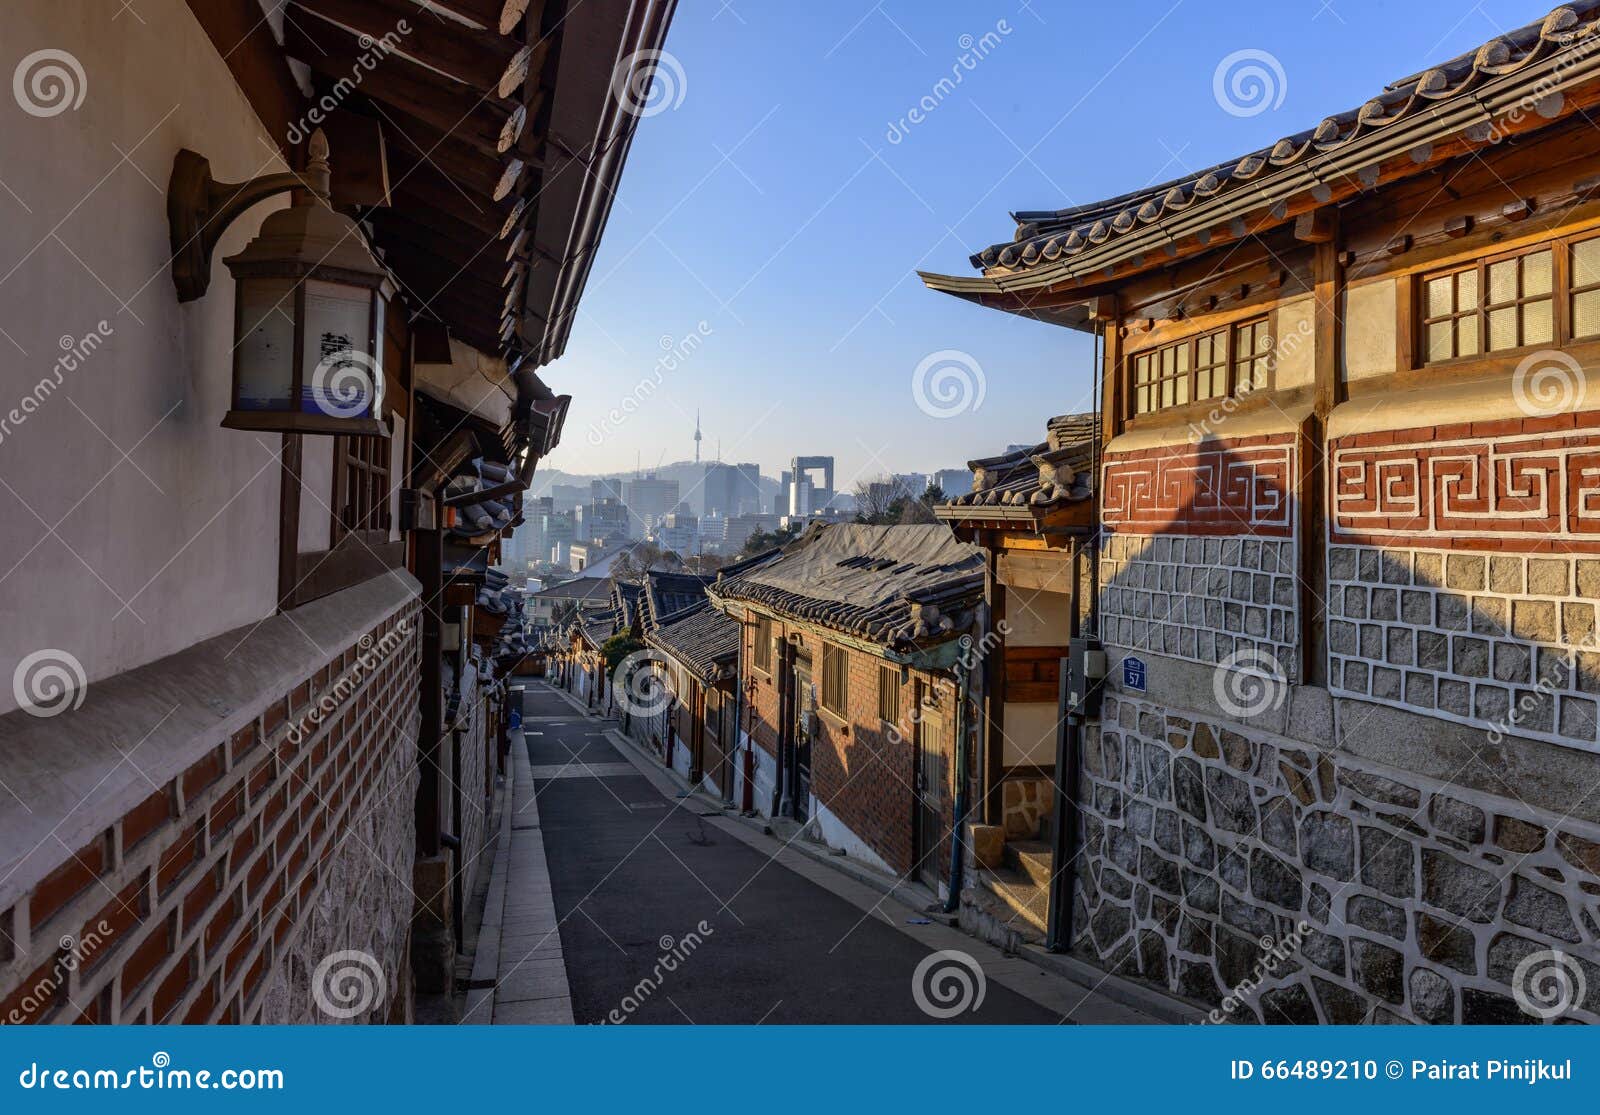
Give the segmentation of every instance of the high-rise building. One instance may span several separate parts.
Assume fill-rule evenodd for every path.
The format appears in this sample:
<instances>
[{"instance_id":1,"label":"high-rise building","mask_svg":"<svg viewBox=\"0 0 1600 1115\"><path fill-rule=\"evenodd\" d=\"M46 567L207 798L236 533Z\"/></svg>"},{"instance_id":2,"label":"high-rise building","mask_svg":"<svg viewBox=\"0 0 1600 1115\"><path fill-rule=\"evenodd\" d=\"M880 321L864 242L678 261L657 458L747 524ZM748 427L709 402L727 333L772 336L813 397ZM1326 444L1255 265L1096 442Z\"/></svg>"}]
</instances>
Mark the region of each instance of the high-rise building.
<instances>
[{"instance_id":1,"label":"high-rise building","mask_svg":"<svg viewBox=\"0 0 1600 1115\"><path fill-rule=\"evenodd\" d=\"M655 532L656 541L661 546L682 556L689 556L698 552L699 532L699 520L690 510L687 504L681 503L665 516Z\"/></svg>"},{"instance_id":2,"label":"high-rise building","mask_svg":"<svg viewBox=\"0 0 1600 1115\"><path fill-rule=\"evenodd\" d=\"M621 478L599 478L591 481L590 486L589 499L591 503L603 499L611 499L621 502L625 502L623 487L625 483Z\"/></svg>"},{"instance_id":3,"label":"high-rise building","mask_svg":"<svg viewBox=\"0 0 1600 1115\"><path fill-rule=\"evenodd\" d=\"M727 517L760 511L760 482L759 465L751 463L730 464L719 462L706 463L703 487L705 512L709 515L718 514Z\"/></svg>"},{"instance_id":4,"label":"high-rise building","mask_svg":"<svg viewBox=\"0 0 1600 1115\"><path fill-rule=\"evenodd\" d=\"M778 513L793 518L805 518L828 506L832 501L834 494L834 458L830 456L799 456L792 460L790 470L784 473L783 498L776 509Z\"/></svg>"},{"instance_id":5,"label":"high-rise building","mask_svg":"<svg viewBox=\"0 0 1600 1115\"><path fill-rule=\"evenodd\" d=\"M680 500L680 485L677 479L658 478L654 473L628 480L623 483L623 499L633 520L632 536L644 536L654 530L660 519L677 506Z\"/></svg>"},{"instance_id":6,"label":"high-rise building","mask_svg":"<svg viewBox=\"0 0 1600 1115\"><path fill-rule=\"evenodd\" d=\"M941 469L933 474L933 481L943 492L948 499L968 494L972 491L973 479L971 471L966 468Z\"/></svg>"},{"instance_id":7,"label":"high-rise building","mask_svg":"<svg viewBox=\"0 0 1600 1115\"><path fill-rule=\"evenodd\" d=\"M638 533L631 529L628 507L616 498L603 497L593 500L579 509L576 538L580 541L591 541L616 536L627 538L634 537Z\"/></svg>"}]
</instances>

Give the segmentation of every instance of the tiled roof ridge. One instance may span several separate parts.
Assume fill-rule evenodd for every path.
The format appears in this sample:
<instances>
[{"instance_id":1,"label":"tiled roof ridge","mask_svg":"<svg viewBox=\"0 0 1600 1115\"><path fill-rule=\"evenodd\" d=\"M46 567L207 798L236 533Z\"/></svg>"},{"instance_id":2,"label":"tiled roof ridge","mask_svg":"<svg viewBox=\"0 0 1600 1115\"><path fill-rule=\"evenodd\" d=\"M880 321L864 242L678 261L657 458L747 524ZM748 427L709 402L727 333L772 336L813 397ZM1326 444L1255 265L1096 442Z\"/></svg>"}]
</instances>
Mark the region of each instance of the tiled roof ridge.
<instances>
[{"instance_id":1,"label":"tiled roof ridge","mask_svg":"<svg viewBox=\"0 0 1600 1115\"><path fill-rule=\"evenodd\" d=\"M1095 203L1060 210L1019 211L1012 214L1019 225L1012 241L991 245L970 257L975 269L1025 269L1077 254L1251 181L1267 173L1337 149L1476 89L1485 82L1508 75L1583 42L1600 44L1600 0L1558 6L1540 20L1488 40L1478 48L1398 81L1359 107L1323 119L1317 126L1282 138L1273 145L1203 171Z\"/></svg>"}]
</instances>

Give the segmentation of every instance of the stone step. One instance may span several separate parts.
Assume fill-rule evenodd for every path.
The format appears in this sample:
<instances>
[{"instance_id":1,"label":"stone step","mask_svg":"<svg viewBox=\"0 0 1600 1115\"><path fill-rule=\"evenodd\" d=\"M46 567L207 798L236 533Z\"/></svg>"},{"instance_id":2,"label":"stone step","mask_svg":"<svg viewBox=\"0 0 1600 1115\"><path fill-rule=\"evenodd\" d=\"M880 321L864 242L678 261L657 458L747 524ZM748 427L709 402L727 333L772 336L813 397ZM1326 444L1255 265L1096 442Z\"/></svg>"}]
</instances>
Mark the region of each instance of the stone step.
<instances>
[{"instance_id":1,"label":"stone step","mask_svg":"<svg viewBox=\"0 0 1600 1115\"><path fill-rule=\"evenodd\" d=\"M1027 937L1042 942L1048 921L1048 888L1039 886L1021 872L1010 869L1003 869L999 871L985 872L982 880L987 889L1012 913L1008 924Z\"/></svg>"},{"instance_id":2,"label":"stone step","mask_svg":"<svg viewBox=\"0 0 1600 1115\"><path fill-rule=\"evenodd\" d=\"M1048 888L1053 869L1053 851L1050 845L1042 841L1030 840L1006 841L1004 852L1004 862L1007 867L1024 875L1037 886Z\"/></svg>"}]
</instances>

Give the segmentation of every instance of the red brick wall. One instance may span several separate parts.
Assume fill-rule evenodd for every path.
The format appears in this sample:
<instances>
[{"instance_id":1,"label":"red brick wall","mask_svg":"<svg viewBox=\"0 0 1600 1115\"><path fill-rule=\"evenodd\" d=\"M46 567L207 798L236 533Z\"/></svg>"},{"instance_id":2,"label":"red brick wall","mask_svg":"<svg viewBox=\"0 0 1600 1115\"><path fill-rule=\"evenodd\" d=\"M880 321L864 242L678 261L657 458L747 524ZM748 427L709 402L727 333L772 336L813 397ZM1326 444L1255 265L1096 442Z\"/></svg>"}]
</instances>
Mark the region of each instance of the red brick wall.
<instances>
[{"instance_id":1,"label":"red brick wall","mask_svg":"<svg viewBox=\"0 0 1600 1115\"><path fill-rule=\"evenodd\" d=\"M1502 419L1348 435L1329 444L1333 543L1562 554L1600 552L1600 517L1592 506L1597 489L1592 476L1600 464L1600 412Z\"/></svg>"},{"instance_id":2,"label":"red brick wall","mask_svg":"<svg viewBox=\"0 0 1600 1115\"><path fill-rule=\"evenodd\" d=\"M416 607L410 605L269 705L254 722L225 739L80 849L62 849L62 863L4 916L9 940L0 939L0 1022L188 1022L319 1021L307 981L311 968L329 952L352 947L380 952L389 996L373 1008L381 1014L406 985L405 936L408 922L420 646ZM405 871L397 885L359 844L372 842ZM270 984L280 997L263 1019ZM364 668L358 657L378 647ZM362 915L382 926L360 926Z\"/></svg>"},{"instance_id":3,"label":"red brick wall","mask_svg":"<svg viewBox=\"0 0 1600 1115\"><path fill-rule=\"evenodd\" d=\"M879 657L848 648L848 716L842 719L820 709L823 634L809 628L774 625L774 633L784 636L797 631L812 660L813 680L818 685L819 705L812 747L812 791L817 800L898 872L910 872L914 863L915 763L912 709L915 678L941 686L936 728L943 743L943 818L941 824L941 877L947 872L949 834L954 821L954 755L956 694L953 683L916 670L901 686L901 720L893 733L878 718ZM778 702L776 681L756 670L748 670L755 682L749 704L756 711L755 740L771 754L777 755ZM746 664L753 647L753 634L746 636Z\"/></svg>"},{"instance_id":4,"label":"red brick wall","mask_svg":"<svg viewBox=\"0 0 1600 1115\"><path fill-rule=\"evenodd\" d=\"M1135 534L1233 535L1246 533L1265 538L1287 538L1293 534L1291 495L1294 488L1295 433L1211 440L1198 445L1184 443L1137 451L1108 454L1103 467L1102 523L1109 532Z\"/></svg>"}]
</instances>

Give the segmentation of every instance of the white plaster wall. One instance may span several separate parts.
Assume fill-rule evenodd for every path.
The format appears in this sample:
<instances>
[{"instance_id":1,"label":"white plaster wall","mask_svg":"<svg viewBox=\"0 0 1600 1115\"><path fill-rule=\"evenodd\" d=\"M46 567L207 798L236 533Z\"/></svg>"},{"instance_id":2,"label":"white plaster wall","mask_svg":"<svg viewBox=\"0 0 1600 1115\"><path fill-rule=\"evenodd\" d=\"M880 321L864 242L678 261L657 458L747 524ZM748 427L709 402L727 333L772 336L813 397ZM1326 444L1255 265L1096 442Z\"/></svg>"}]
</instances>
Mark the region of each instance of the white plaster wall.
<instances>
[{"instance_id":1,"label":"white plaster wall","mask_svg":"<svg viewBox=\"0 0 1600 1115\"><path fill-rule=\"evenodd\" d=\"M813 822L824 842L831 848L842 850L846 855L892 875L897 873L872 848L824 805L813 796L811 802Z\"/></svg>"},{"instance_id":2,"label":"white plaster wall","mask_svg":"<svg viewBox=\"0 0 1600 1115\"><path fill-rule=\"evenodd\" d=\"M1343 348L1346 378L1351 381L1392 372L1396 369L1397 351L1397 296L1395 280L1386 278L1347 288Z\"/></svg>"},{"instance_id":3,"label":"white plaster wall","mask_svg":"<svg viewBox=\"0 0 1600 1115\"><path fill-rule=\"evenodd\" d=\"M19 424L11 421L0 442L0 633L0 668L8 677L22 657L48 647L76 656L92 683L273 613L276 583L279 439L219 428L229 400L233 327L233 284L220 260L244 245L279 198L245 213L218 245L209 295L180 307L170 277L165 191L176 151L186 146L208 157L215 177L233 181L285 168L220 57L182 0L139 0L139 14L115 21L102 5L16 0L5 6L5 72L31 52L48 48L69 51L85 77L82 105L47 118L27 114L12 96L0 97L0 156L6 186L0 206L0 416L18 407L41 380L54 379L60 338L79 339L104 322L111 335ZM17 707L11 685L0 685L0 713Z\"/></svg>"},{"instance_id":4,"label":"white plaster wall","mask_svg":"<svg viewBox=\"0 0 1600 1115\"><path fill-rule=\"evenodd\" d=\"M303 437L301 467L302 493L298 529L298 545L300 553L317 553L330 549L331 541L333 509L330 502L333 495L334 437Z\"/></svg>"},{"instance_id":5,"label":"white plaster wall","mask_svg":"<svg viewBox=\"0 0 1600 1115\"><path fill-rule=\"evenodd\" d=\"M752 800L755 811L763 816L770 816L771 797L776 784L776 760L760 747L753 744L748 733L741 730L739 749L735 756L733 801L742 804L745 784L744 769L744 749L751 748L754 755L754 771Z\"/></svg>"},{"instance_id":6,"label":"white plaster wall","mask_svg":"<svg viewBox=\"0 0 1600 1115\"><path fill-rule=\"evenodd\" d=\"M1274 373L1276 388L1283 389L1308 385L1314 381L1315 353L1313 314L1314 308L1314 295L1306 294L1282 302L1276 307L1273 328Z\"/></svg>"},{"instance_id":7,"label":"white plaster wall","mask_svg":"<svg viewBox=\"0 0 1600 1115\"><path fill-rule=\"evenodd\" d=\"M1066 591L1059 592L1008 587L1006 591L1006 643L1013 646L1043 646L1064 645L1068 641L1070 628L1070 594ZM1070 589L1070 575L1063 575L1063 589Z\"/></svg>"},{"instance_id":8,"label":"white plaster wall","mask_svg":"<svg viewBox=\"0 0 1600 1115\"><path fill-rule=\"evenodd\" d=\"M1004 707L1003 722L1004 747L1001 760L1007 767L1027 764L1050 767L1055 763L1056 731L1058 712L1056 703L1028 702L1007 702Z\"/></svg>"}]
</instances>

